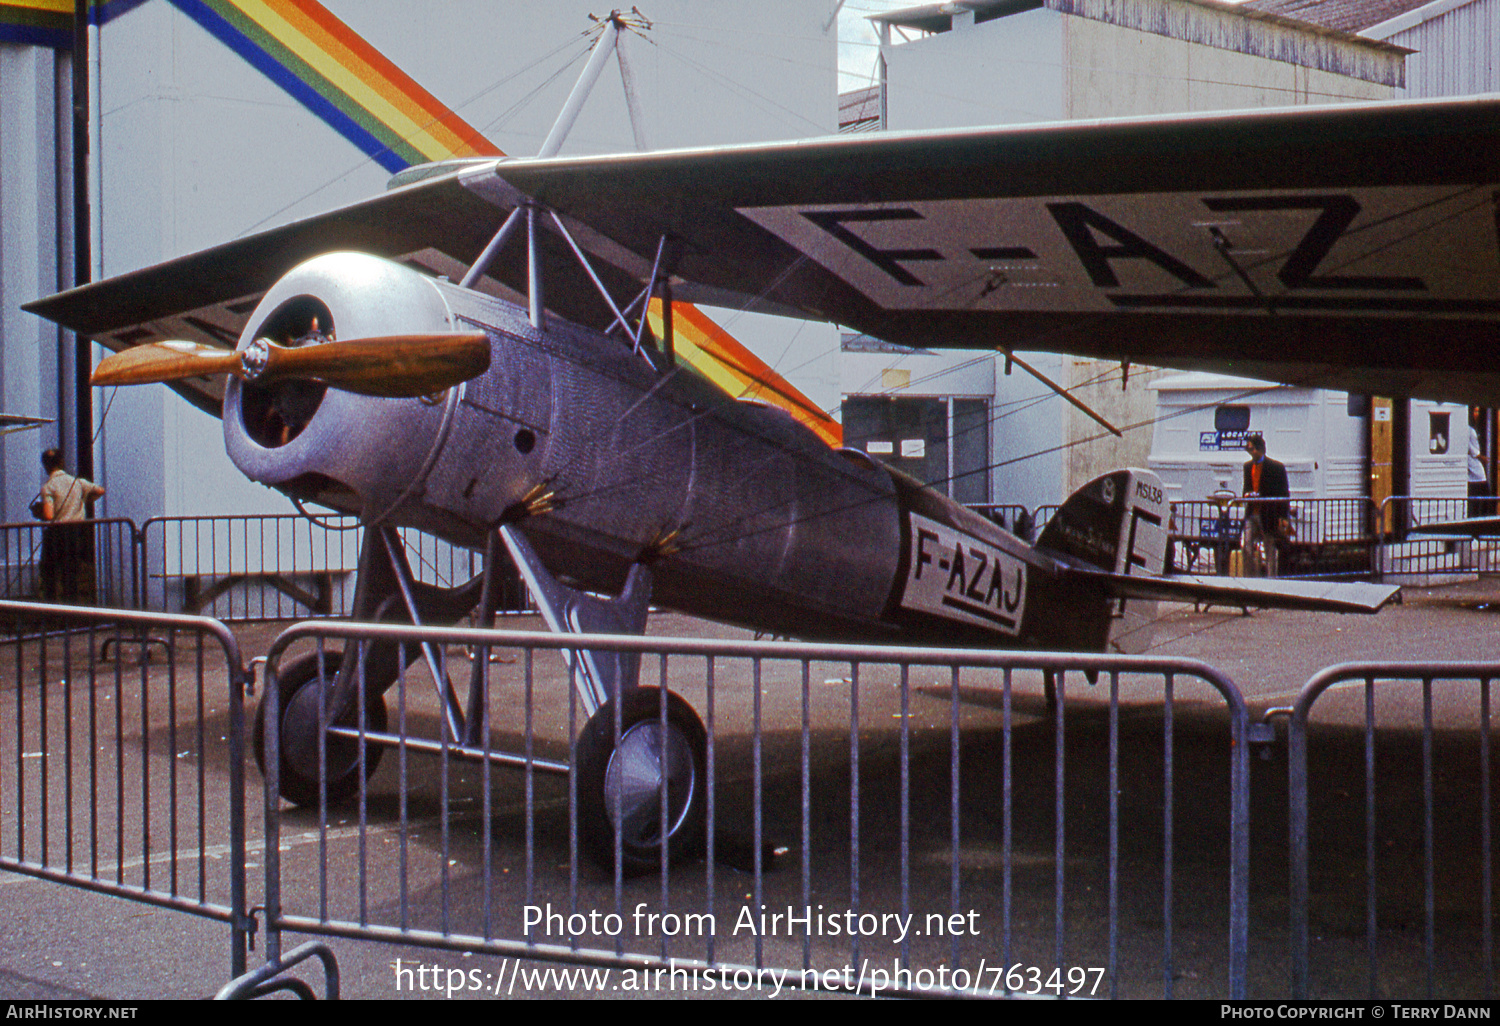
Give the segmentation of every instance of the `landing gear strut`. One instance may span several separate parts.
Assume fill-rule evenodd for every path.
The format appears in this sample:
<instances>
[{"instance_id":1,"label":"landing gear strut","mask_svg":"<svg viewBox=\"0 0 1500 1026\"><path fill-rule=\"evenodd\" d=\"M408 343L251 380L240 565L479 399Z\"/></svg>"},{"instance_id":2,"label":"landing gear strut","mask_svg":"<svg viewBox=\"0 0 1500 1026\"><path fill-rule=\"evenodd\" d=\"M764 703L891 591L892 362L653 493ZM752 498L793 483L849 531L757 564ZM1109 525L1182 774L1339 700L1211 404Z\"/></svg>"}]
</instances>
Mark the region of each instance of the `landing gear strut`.
<instances>
[{"instance_id":1,"label":"landing gear strut","mask_svg":"<svg viewBox=\"0 0 1500 1026\"><path fill-rule=\"evenodd\" d=\"M562 650L580 704L588 718L576 741L577 823L586 852L602 868L613 871L618 853L620 872L634 876L698 854L703 846L707 802L706 731L690 704L674 693L639 686L639 653L580 648ZM378 765L383 745L391 743L384 694L412 661L425 660L438 690L446 750L454 757L518 763L488 750L483 735L488 697L488 669L483 658L474 658L467 704L461 701L449 682L443 645L382 641L360 643L358 659L330 651L290 661L279 670L277 707L279 795L299 806L338 801L356 794ZM454 621L479 607L483 626L492 623L503 544L522 573L549 626L560 634L642 635L649 609L651 572L644 564L633 565L620 596L604 597L564 586L547 571L524 536L508 525L492 535L483 575L460 588L440 589L414 582L399 538L390 529L367 528L354 604L355 620ZM255 727L256 756L264 773L269 701L262 701ZM526 764L543 771L569 773L567 764L532 759ZM370 739L350 735L361 727L359 697L365 693L362 727Z\"/></svg>"},{"instance_id":2,"label":"landing gear strut","mask_svg":"<svg viewBox=\"0 0 1500 1026\"><path fill-rule=\"evenodd\" d=\"M658 689L639 686L638 653L582 649L564 651L580 701L589 717L576 743L579 831L588 853L601 867L613 870L618 842L621 872L629 876L660 868L663 847L670 862L698 854L703 844L706 802L706 731L690 704L676 694ZM621 594L610 599L561 585L545 568L523 534L508 525L499 531L550 627L558 633L643 634L649 607L651 571L640 562L632 566Z\"/></svg>"}]
</instances>

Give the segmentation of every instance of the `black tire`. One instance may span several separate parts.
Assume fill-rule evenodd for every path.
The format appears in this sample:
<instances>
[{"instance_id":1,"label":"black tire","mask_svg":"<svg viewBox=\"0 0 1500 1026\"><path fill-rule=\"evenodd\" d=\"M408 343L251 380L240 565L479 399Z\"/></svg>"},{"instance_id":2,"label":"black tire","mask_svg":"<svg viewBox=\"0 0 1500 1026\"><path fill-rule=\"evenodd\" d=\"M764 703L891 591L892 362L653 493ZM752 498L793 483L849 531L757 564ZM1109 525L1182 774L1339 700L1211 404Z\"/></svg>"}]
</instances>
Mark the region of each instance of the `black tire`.
<instances>
[{"instance_id":1,"label":"black tire","mask_svg":"<svg viewBox=\"0 0 1500 1026\"><path fill-rule=\"evenodd\" d=\"M315 806L320 802L319 769L319 690L332 687L342 662L342 652L324 652L320 674L317 654L306 655L282 666L278 677L280 705L280 772L279 789L281 797L299 806ZM334 736L326 744L327 800L331 806L356 794L360 786L359 742ZM389 722L382 692L372 687L366 703L365 729L370 732L384 732ZM254 752L260 771L265 774L265 729L268 699L263 698L257 711L254 730ZM375 775L384 746L366 742L364 763L365 779ZM337 726L358 726L358 708L353 707L335 722Z\"/></svg>"},{"instance_id":2,"label":"black tire","mask_svg":"<svg viewBox=\"0 0 1500 1026\"><path fill-rule=\"evenodd\" d=\"M615 862L615 835L619 830L622 873L628 876L657 871L661 864L661 772L663 748L667 753L667 853L670 863L691 858L702 851L707 790L705 729L690 705L676 694L667 691L666 722L667 742L663 746L660 688L639 687L622 694L618 746L615 739L615 701L606 702L585 725L577 744L578 827L587 853L598 865L612 873Z\"/></svg>"}]
</instances>

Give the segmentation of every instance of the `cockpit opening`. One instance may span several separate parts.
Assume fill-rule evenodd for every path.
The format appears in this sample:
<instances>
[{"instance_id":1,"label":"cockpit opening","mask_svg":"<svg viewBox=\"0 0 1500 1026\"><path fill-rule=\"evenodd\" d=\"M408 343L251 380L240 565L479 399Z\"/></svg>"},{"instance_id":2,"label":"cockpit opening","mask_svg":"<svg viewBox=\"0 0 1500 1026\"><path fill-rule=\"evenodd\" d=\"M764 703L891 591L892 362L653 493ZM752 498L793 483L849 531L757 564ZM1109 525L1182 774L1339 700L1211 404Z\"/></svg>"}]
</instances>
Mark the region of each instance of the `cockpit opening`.
<instances>
[{"instance_id":1,"label":"cockpit opening","mask_svg":"<svg viewBox=\"0 0 1500 1026\"><path fill-rule=\"evenodd\" d=\"M287 444L300 435L316 413L328 388L318 381L288 380L262 386L246 381L242 391L241 414L244 428L248 435L264 448L277 448ZM288 300L263 321L256 335L278 345L297 347L331 341L336 337L333 317L326 304L314 297L304 295Z\"/></svg>"}]
</instances>

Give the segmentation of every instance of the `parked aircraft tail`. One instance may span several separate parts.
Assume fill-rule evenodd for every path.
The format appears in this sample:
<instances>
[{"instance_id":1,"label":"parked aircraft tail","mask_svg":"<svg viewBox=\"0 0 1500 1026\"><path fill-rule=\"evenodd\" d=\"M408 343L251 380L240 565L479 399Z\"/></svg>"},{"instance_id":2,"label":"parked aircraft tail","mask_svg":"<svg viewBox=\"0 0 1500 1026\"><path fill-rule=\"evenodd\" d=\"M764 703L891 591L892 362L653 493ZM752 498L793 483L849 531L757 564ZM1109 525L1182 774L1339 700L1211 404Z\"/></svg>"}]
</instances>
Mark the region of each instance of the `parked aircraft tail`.
<instances>
[{"instance_id":1,"label":"parked aircraft tail","mask_svg":"<svg viewBox=\"0 0 1500 1026\"><path fill-rule=\"evenodd\" d=\"M1164 569L1167 540L1168 508L1161 480L1152 472L1136 468L1115 471L1090 482L1070 496L1046 525L1037 546L1070 565L1082 569L1094 569L1117 575L1160 575ZM1155 600L1121 597L1113 599L1107 641L1109 649L1130 653L1143 652L1149 645L1156 616Z\"/></svg>"}]
</instances>

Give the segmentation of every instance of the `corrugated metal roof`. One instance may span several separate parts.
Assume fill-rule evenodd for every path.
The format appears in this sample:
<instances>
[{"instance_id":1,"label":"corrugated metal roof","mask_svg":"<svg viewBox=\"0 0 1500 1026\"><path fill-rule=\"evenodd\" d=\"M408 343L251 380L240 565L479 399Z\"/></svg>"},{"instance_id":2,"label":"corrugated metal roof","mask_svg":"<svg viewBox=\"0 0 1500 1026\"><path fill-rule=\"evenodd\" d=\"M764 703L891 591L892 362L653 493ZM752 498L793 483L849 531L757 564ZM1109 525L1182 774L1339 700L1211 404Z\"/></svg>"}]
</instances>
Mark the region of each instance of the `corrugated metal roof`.
<instances>
[{"instance_id":1,"label":"corrugated metal roof","mask_svg":"<svg viewBox=\"0 0 1500 1026\"><path fill-rule=\"evenodd\" d=\"M880 87L871 86L839 94L839 132L846 133L874 130L879 127L880 115Z\"/></svg>"},{"instance_id":2,"label":"corrugated metal roof","mask_svg":"<svg viewBox=\"0 0 1500 1026\"><path fill-rule=\"evenodd\" d=\"M1355 33L1428 4L1432 0L1249 0L1243 7L1265 13L1307 22L1340 32Z\"/></svg>"},{"instance_id":3,"label":"corrugated metal roof","mask_svg":"<svg viewBox=\"0 0 1500 1026\"><path fill-rule=\"evenodd\" d=\"M871 16L871 21L930 32L952 31L957 13L972 12L975 24L1042 7L1062 13L1189 42L1290 63L1397 87L1404 85L1404 59L1408 51L1311 18L1318 7L1345 8L1350 16L1359 11L1364 26L1397 17L1404 10L1432 0L1252 0L1248 3L1231 3L1224 0L955 0Z\"/></svg>"}]
</instances>

